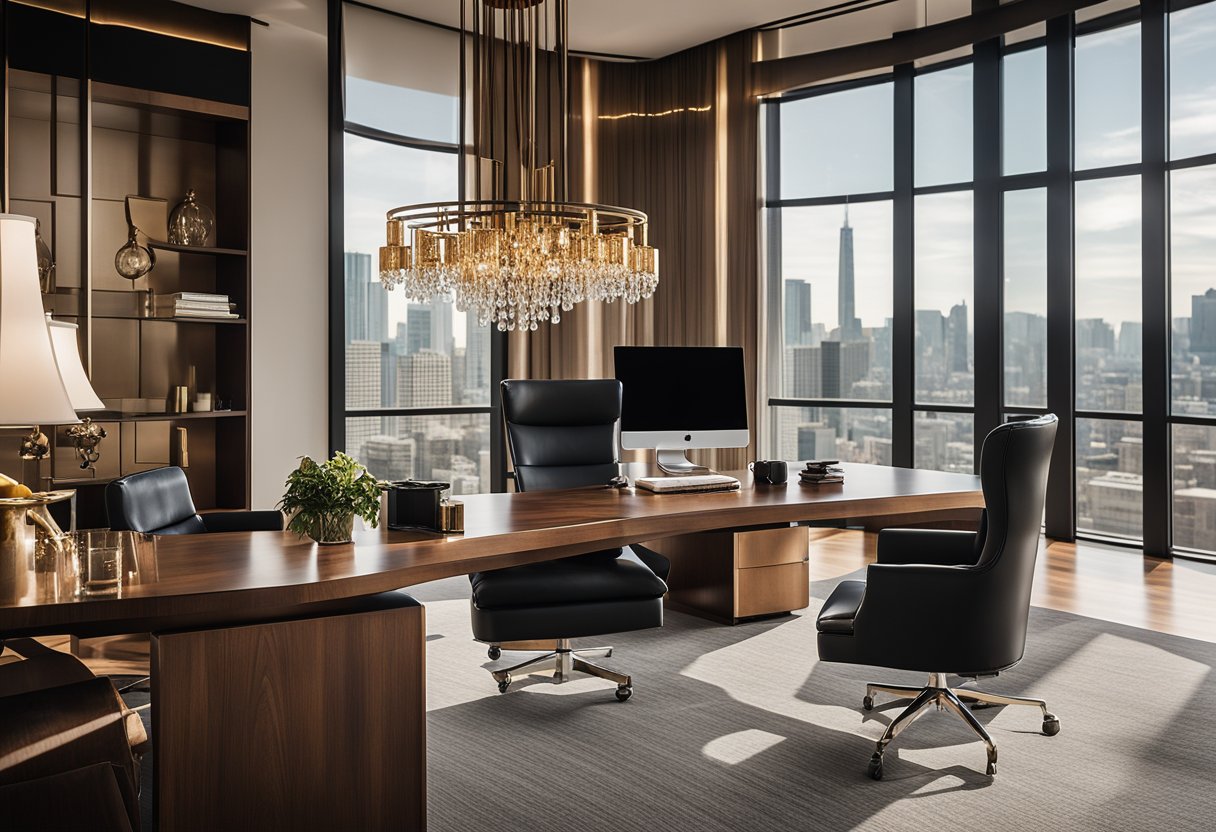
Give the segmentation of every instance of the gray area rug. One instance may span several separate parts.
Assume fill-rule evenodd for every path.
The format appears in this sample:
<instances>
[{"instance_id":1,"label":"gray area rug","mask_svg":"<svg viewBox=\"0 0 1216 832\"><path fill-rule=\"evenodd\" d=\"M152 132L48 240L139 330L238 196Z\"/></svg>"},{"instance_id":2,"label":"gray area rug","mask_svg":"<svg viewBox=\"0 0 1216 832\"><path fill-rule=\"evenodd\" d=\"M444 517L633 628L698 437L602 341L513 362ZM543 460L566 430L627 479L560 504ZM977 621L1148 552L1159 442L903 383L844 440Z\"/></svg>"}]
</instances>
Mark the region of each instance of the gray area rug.
<instances>
[{"instance_id":1,"label":"gray area rug","mask_svg":"<svg viewBox=\"0 0 1216 832\"><path fill-rule=\"evenodd\" d=\"M470 640L467 579L457 578L413 588L410 593L427 604L428 674L429 817L431 830L845 830L967 829L972 830L1204 830L1216 827L1216 688L1212 679L1216 645L1038 608L1032 610L1026 658L1019 666L982 686L990 690L1044 697L1063 725L1059 736L1043 737L1036 708L998 708L976 711L1000 748L998 777L984 776L984 747L956 717L931 712L903 733L887 752L885 780L874 782L864 773L874 742L901 706L861 710L865 681L920 684L920 675L817 662L813 613L726 627L670 612L664 628L607 638L618 650L613 662L634 675L635 695L619 704L608 681L583 679L557 686L539 676L518 680L501 696L486 672L484 647ZM834 582L813 585L814 612Z\"/></svg>"}]
</instances>

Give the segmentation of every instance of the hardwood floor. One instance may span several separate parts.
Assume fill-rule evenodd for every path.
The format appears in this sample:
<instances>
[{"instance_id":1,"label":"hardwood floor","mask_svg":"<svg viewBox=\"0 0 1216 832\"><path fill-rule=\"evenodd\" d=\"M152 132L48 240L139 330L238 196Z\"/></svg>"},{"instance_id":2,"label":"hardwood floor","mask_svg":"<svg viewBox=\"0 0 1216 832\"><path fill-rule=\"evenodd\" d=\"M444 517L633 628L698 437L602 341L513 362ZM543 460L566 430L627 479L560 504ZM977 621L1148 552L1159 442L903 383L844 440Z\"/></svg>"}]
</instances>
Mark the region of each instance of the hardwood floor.
<instances>
[{"instance_id":1,"label":"hardwood floor","mask_svg":"<svg viewBox=\"0 0 1216 832\"><path fill-rule=\"evenodd\" d=\"M1085 542L1069 543L1050 540L1038 560L1032 601L1033 605L1186 637L1216 642L1216 565L1179 558L1171 560L1143 556L1140 550ZM851 530L811 529L811 581L830 579L856 571L874 559L877 534Z\"/></svg>"}]
</instances>

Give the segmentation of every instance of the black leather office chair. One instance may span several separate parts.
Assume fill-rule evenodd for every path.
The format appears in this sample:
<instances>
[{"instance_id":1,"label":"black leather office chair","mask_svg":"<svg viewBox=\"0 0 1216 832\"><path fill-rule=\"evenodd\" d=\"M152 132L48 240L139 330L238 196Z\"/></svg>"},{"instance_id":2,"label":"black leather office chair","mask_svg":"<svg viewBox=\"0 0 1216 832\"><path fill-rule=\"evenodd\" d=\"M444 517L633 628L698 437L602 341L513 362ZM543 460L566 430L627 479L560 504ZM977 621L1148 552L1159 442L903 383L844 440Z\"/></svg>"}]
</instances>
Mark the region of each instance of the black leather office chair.
<instances>
[{"instance_id":1,"label":"black leather office chair","mask_svg":"<svg viewBox=\"0 0 1216 832\"><path fill-rule=\"evenodd\" d=\"M106 511L112 530L127 530L160 535L239 531L282 531L284 518L279 511L246 511L218 512L200 515L196 511L184 471L180 467L170 466L136 473L113 481L107 485L105 492Z\"/></svg>"},{"instance_id":2,"label":"black leather office chair","mask_svg":"<svg viewBox=\"0 0 1216 832\"><path fill-rule=\"evenodd\" d=\"M590 662L592 656L612 656L612 647L573 650L569 639L662 626L667 562L661 555L638 546L470 575L473 632L476 639L490 644L488 669L505 693L514 674L545 666L555 667L557 682L567 681L575 670L616 682L618 699L625 701L632 693L632 677ZM616 423L621 413L622 387L617 380L524 381L507 379L501 383L502 402L518 492L606 485L619 474L616 450ZM556 640L556 650L518 660L502 657L501 643L530 640Z\"/></svg>"},{"instance_id":3,"label":"black leather office chair","mask_svg":"<svg viewBox=\"0 0 1216 832\"><path fill-rule=\"evenodd\" d=\"M877 563L868 566L866 581L843 581L830 595L818 617L818 649L820 660L929 672L926 687L868 684L863 708L872 709L876 692L914 698L890 724L879 741L869 764L870 777L882 779L884 751L888 744L928 706L935 704L960 716L982 739L987 747L989 776L996 774L997 746L967 705L1031 705L1042 709L1044 735L1058 734L1060 724L1042 700L999 695L947 684L947 673L970 678L993 676L1019 662L1023 656L1049 462L1057 427L1057 417L1049 415L1029 421L1008 423L993 430L983 441L980 470L986 507L979 532L890 529L879 533Z\"/></svg>"}]
</instances>

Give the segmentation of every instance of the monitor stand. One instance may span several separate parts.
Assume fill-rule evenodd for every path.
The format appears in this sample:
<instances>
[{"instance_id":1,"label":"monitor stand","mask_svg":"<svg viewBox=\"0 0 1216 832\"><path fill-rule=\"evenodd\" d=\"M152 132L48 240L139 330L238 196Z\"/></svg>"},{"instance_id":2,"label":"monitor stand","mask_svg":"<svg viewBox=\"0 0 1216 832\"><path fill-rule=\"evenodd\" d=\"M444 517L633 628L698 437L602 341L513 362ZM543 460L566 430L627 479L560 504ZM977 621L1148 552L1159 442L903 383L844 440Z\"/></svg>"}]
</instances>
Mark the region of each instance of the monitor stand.
<instances>
[{"instance_id":1,"label":"monitor stand","mask_svg":"<svg viewBox=\"0 0 1216 832\"><path fill-rule=\"evenodd\" d=\"M684 476L708 473L709 469L704 466L697 465L688 459L684 450L680 449L656 449L656 461L660 470L669 475Z\"/></svg>"}]
</instances>

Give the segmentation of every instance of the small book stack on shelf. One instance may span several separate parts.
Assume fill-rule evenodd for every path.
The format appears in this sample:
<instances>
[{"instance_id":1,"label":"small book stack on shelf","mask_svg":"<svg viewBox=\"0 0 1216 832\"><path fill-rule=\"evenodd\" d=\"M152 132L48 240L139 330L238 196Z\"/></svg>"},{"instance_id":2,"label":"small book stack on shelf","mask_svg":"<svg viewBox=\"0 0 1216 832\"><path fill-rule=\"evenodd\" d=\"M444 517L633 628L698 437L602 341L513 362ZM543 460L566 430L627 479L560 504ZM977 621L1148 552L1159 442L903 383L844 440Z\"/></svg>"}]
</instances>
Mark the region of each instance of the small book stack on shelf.
<instances>
[{"instance_id":1,"label":"small book stack on shelf","mask_svg":"<svg viewBox=\"0 0 1216 832\"><path fill-rule=\"evenodd\" d=\"M839 460L813 460L807 462L804 470L800 472L800 479L803 483L813 485L844 483L843 468L839 467Z\"/></svg>"},{"instance_id":2,"label":"small book stack on shelf","mask_svg":"<svg viewBox=\"0 0 1216 832\"><path fill-rule=\"evenodd\" d=\"M228 295L194 292L181 292L156 298L156 317L225 318L237 318L235 311L235 304L229 302Z\"/></svg>"}]
</instances>

